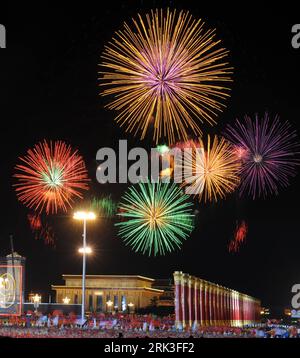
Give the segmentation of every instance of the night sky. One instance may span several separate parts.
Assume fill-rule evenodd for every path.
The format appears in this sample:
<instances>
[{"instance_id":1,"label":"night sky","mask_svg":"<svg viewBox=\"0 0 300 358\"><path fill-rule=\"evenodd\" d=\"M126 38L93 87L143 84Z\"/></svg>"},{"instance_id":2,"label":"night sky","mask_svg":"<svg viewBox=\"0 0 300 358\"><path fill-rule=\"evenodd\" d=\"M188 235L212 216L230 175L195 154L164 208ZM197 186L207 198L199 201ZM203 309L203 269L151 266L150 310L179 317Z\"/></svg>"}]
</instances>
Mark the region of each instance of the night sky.
<instances>
[{"instance_id":1,"label":"night sky","mask_svg":"<svg viewBox=\"0 0 300 358\"><path fill-rule=\"evenodd\" d=\"M289 121L300 133L299 72L300 51L291 47L291 26L297 22L297 15L292 7L286 11L273 4L271 10L261 2L238 5L234 1L231 5L219 7L218 2L164 1L140 1L110 1L96 5L79 4L68 6L41 3L34 8L12 7L7 14L1 9L0 22L7 27L7 49L0 52L1 169L0 182L1 200L0 255L9 254L9 232L14 234L15 249L26 258L26 291L40 292L46 300L52 284L60 284L62 273L81 274L81 256L76 252L81 243L81 225L73 220L71 215L58 215L49 219L55 230L57 241L55 249L35 240L26 218L28 210L17 201L13 187L13 171L18 157L41 139L62 139L78 149L84 157L92 180L91 194L111 194L115 200L119 200L127 185L109 184L102 185L96 182L96 151L103 146L117 147L119 139L128 139L132 147L138 145L150 149L150 138L142 142L125 133L114 121L114 113L104 109L105 99L100 98L97 77L102 48L124 21L130 21L131 17L156 7L167 7L190 10L195 17L201 17L208 26L217 28L217 36L230 51L230 62L235 68L231 96L215 127L204 127L205 133L221 133L224 125L244 116L267 111ZM181 250L164 257L151 258L134 253L117 238L113 220L100 220L88 226L88 242L95 250L94 256L88 258L87 272L91 274L137 274L160 278L170 278L174 270L180 270L260 298L264 306L278 309L290 306L292 285L299 282L299 224L300 174L279 195L262 200L239 199L236 193L215 204L200 204L195 201L195 208L199 211L196 228ZM237 254L228 254L227 246L232 237L237 219L248 221L249 232L245 243Z\"/></svg>"}]
</instances>

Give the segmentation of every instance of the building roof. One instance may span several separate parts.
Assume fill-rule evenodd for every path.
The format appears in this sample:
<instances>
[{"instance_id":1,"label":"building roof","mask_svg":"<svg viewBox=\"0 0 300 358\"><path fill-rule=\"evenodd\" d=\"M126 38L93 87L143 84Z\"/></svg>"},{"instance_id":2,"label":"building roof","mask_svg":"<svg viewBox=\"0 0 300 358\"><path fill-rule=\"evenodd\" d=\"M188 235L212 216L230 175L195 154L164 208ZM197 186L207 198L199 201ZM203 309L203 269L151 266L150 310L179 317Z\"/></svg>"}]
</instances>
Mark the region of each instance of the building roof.
<instances>
[{"instance_id":1,"label":"building roof","mask_svg":"<svg viewBox=\"0 0 300 358\"><path fill-rule=\"evenodd\" d=\"M153 282L156 280L151 278L139 275L86 275L86 278L93 278L97 279L104 278L119 278L136 279L144 280L146 281ZM77 278L79 279L83 276L81 275L63 274L62 277L65 278Z\"/></svg>"},{"instance_id":2,"label":"building roof","mask_svg":"<svg viewBox=\"0 0 300 358\"><path fill-rule=\"evenodd\" d=\"M94 287L86 286L86 289L101 290L145 290L160 293L164 293L164 290L154 288L150 287ZM51 285L51 289L53 290L60 289L82 289L82 286L75 286L55 285Z\"/></svg>"}]
</instances>

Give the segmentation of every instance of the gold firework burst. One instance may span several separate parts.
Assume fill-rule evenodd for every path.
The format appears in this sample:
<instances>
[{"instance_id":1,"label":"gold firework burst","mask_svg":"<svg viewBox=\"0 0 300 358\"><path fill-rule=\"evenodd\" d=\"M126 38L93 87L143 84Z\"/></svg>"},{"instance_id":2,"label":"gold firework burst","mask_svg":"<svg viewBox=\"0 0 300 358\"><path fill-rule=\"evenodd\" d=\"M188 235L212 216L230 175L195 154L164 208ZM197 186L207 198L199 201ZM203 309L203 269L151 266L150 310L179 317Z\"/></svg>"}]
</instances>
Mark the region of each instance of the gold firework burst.
<instances>
[{"instance_id":1,"label":"gold firework burst","mask_svg":"<svg viewBox=\"0 0 300 358\"><path fill-rule=\"evenodd\" d=\"M147 14L145 20L138 14L138 20L133 20L133 29L125 23L123 29L116 32L116 36L105 48L102 57L100 76L101 95L106 96L111 95L111 100L107 107L117 112L116 121L122 126L126 127L126 131L144 138L147 132L153 131L153 140L157 143L160 138L167 138L170 145L178 139L187 140L189 131L199 136L201 133L200 122L207 122L212 125L216 122L217 114L222 111L229 89L226 85L231 78L232 69L225 60L229 52L220 45L220 41L215 39L215 30L210 29L204 30L204 21L195 19L188 11L157 10Z\"/></svg>"},{"instance_id":2,"label":"gold firework burst","mask_svg":"<svg viewBox=\"0 0 300 358\"><path fill-rule=\"evenodd\" d=\"M239 183L240 162L234 152L230 143L223 138L219 139L216 135L212 142L209 135L206 146L201 138L199 146L195 144L194 147L184 150L184 161L180 161L174 163L180 167L174 170L178 173L184 170L184 179L183 184L186 188L186 193L198 195L199 200L210 201L216 201L220 198L224 198L227 194L233 192Z\"/></svg>"}]
</instances>

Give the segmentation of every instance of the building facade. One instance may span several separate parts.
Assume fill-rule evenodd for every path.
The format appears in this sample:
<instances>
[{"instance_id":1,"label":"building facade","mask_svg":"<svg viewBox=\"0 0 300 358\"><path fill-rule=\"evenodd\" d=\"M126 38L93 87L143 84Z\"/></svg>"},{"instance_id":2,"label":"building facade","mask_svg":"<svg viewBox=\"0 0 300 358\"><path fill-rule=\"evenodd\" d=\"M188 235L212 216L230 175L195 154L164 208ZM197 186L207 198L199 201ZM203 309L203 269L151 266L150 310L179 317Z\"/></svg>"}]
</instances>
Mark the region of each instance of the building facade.
<instances>
[{"instance_id":1,"label":"building facade","mask_svg":"<svg viewBox=\"0 0 300 358\"><path fill-rule=\"evenodd\" d=\"M87 311L93 312L134 311L149 306L154 299L158 299L165 291L153 287L155 280L147 277L136 275L87 275L86 280L85 299ZM82 300L82 275L62 275L66 285L52 285L52 290L56 291L56 303L81 304Z\"/></svg>"},{"instance_id":2,"label":"building facade","mask_svg":"<svg viewBox=\"0 0 300 358\"><path fill-rule=\"evenodd\" d=\"M174 272L175 295L175 315L176 327L185 329L196 326L233 326L237 327L258 322L260 318L261 305L260 301L252 297L236 291L187 274L180 271Z\"/></svg>"}]
</instances>

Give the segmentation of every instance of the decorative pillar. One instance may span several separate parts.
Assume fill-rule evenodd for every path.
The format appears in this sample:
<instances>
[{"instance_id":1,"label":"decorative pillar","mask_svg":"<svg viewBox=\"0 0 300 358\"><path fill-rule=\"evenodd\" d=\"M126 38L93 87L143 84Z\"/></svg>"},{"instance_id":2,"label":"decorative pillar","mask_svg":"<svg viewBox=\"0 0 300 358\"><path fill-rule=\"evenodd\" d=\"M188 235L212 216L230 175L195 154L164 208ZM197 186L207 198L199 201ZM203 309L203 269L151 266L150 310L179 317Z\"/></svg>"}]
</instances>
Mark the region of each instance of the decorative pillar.
<instances>
[{"instance_id":1,"label":"decorative pillar","mask_svg":"<svg viewBox=\"0 0 300 358\"><path fill-rule=\"evenodd\" d=\"M225 319L224 318L224 299L223 301L224 293L224 288L221 286L219 286L219 317L220 325L222 325L223 327Z\"/></svg>"},{"instance_id":2,"label":"decorative pillar","mask_svg":"<svg viewBox=\"0 0 300 358\"><path fill-rule=\"evenodd\" d=\"M182 300L181 298L182 306L182 324L183 328L184 328L188 327L189 323L189 305L188 307L189 302L189 298L188 281L188 277L189 275L183 273L181 277L181 294Z\"/></svg>"},{"instance_id":3,"label":"decorative pillar","mask_svg":"<svg viewBox=\"0 0 300 358\"><path fill-rule=\"evenodd\" d=\"M229 291L226 287L225 292L225 319L226 325L230 326L230 314L229 297Z\"/></svg>"},{"instance_id":4,"label":"decorative pillar","mask_svg":"<svg viewBox=\"0 0 300 358\"><path fill-rule=\"evenodd\" d=\"M205 313L206 315L205 308L205 284L201 279L200 282L200 308L201 326L205 326L206 324L206 318Z\"/></svg>"},{"instance_id":5,"label":"decorative pillar","mask_svg":"<svg viewBox=\"0 0 300 358\"><path fill-rule=\"evenodd\" d=\"M175 295L175 325L176 329L181 329L182 327L182 290L181 286L182 276L182 272L176 271L175 273L174 271L174 275Z\"/></svg>"},{"instance_id":6,"label":"decorative pillar","mask_svg":"<svg viewBox=\"0 0 300 358\"><path fill-rule=\"evenodd\" d=\"M218 290L218 285L214 285L214 325L217 326L219 325L219 313Z\"/></svg>"},{"instance_id":7,"label":"decorative pillar","mask_svg":"<svg viewBox=\"0 0 300 358\"><path fill-rule=\"evenodd\" d=\"M209 326L213 326L214 324L214 320L213 303L213 288L211 283L209 283L208 289L209 293L209 297L208 301L209 307Z\"/></svg>"},{"instance_id":8,"label":"decorative pillar","mask_svg":"<svg viewBox=\"0 0 300 358\"><path fill-rule=\"evenodd\" d=\"M196 327L198 327L200 323L201 318L200 317L200 280L199 278L195 278L194 283L194 307L195 314L194 323Z\"/></svg>"},{"instance_id":9,"label":"decorative pillar","mask_svg":"<svg viewBox=\"0 0 300 358\"><path fill-rule=\"evenodd\" d=\"M189 327L192 327L195 319L195 292L194 288L195 280L193 276L189 276L188 279L188 303L189 321Z\"/></svg>"},{"instance_id":10,"label":"decorative pillar","mask_svg":"<svg viewBox=\"0 0 300 358\"><path fill-rule=\"evenodd\" d=\"M205 286L205 314L206 320L205 318L206 326L208 326L210 325L210 287L208 283L206 281Z\"/></svg>"},{"instance_id":11,"label":"decorative pillar","mask_svg":"<svg viewBox=\"0 0 300 358\"><path fill-rule=\"evenodd\" d=\"M231 289L230 291L230 318L231 326L234 326L234 293Z\"/></svg>"}]
</instances>

